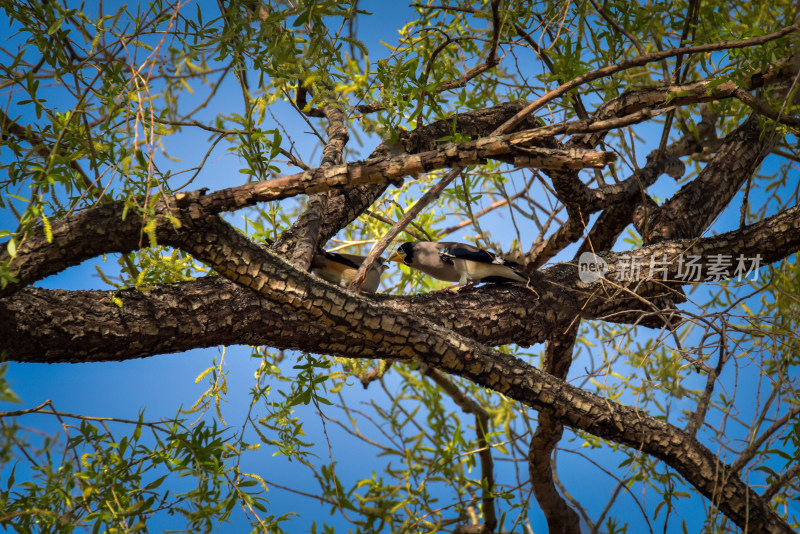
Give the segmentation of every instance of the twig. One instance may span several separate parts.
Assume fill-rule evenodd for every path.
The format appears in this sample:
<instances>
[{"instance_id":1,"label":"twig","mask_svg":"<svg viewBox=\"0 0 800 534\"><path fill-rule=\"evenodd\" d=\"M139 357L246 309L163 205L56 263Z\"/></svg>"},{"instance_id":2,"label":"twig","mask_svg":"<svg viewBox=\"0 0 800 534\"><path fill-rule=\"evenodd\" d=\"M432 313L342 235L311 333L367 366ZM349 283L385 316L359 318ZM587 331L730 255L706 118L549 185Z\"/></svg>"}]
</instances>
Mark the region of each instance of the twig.
<instances>
[{"instance_id":1,"label":"twig","mask_svg":"<svg viewBox=\"0 0 800 534\"><path fill-rule=\"evenodd\" d=\"M490 414L484 409L482 405L469 397L454 383L443 374L433 367L425 366L423 371L424 375L430 378L446 392L463 411L474 414L479 448L478 452L481 463L481 479L485 484L481 483L482 490L483 532L493 532L497 525L497 518L494 506L494 464L491 452L491 448L487 436Z\"/></svg>"},{"instance_id":2,"label":"twig","mask_svg":"<svg viewBox=\"0 0 800 534\"><path fill-rule=\"evenodd\" d=\"M506 198L497 201L475 214L475 219L482 217L482 216L519 198L527 193L527 189ZM467 226L472 223L472 220L465 220L457 224L444 229L438 234L441 236L447 235Z\"/></svg>"},{"instance_id":3,"label":"twig","mask_svg":"<svg viewBox=\"0 0 800 534\"><path fill-rule=\"evenodd\" d=\"M495 135L508 132L520 123L529 115L549 102L579 86L603 77L609 76L628 69L645 65L649 63L684 54L692 54L747 47L762 44L783 37L800 29L800 24L795 24L769 34L751 39L732 41L726 41L701 45L673 48L622 61L616 64L587 73L568 82L551 91L529 104L492 134Z\"/></svg>"},{"instance_id":4,"label":"twig","mask_svg":"<svg viewBox=\"0 0 800 534\"><path fill-rule=\"evenodd\" d=\"M373 218L387 224L392 225L396 224L395 221L383 216L368 209L363 212ZM408 229L404 229L403 231L419 241L423 241L430 240L430 236L424 236L421 234Z\"/></svg>"}]
</instances>

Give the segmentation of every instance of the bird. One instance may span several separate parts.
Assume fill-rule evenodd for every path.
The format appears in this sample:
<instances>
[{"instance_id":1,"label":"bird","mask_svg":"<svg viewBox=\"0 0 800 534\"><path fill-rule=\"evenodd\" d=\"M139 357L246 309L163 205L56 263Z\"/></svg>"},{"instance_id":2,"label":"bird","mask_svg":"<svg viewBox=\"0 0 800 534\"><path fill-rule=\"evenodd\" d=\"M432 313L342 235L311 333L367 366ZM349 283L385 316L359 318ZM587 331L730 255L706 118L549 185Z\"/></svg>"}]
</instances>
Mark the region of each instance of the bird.
<instances>
[{"instance_id":1,"label":"bird","mask_svg":"<svg viewBox=\"0 0 800 534\"><path fill-rule=\"evenodd\" d=\"M526 283L530 280L520 272L519 265L472 245L455 242L442 242L418 241L416 242L406 242L400 245L389 260L402 263L440 280L455 282L462 286L469 287L480 282L500 283L509 281Z\"/></svg>"},{"instance_id":2,"label":"bird","mask_svg":"<svg viewBox=\"0 0 800 534\"><path fill-rule=\"evenodd\" d=\"M321 278L333 284L348 288L365 258L365 256L324 251L315 255L312 261L312 272ZM388 266L384 264L385 260L379 257L367 272L365 280L361 287L364 291L373 292L377 291L381 280L381 276Z\"/></svg>"}]
</instances>

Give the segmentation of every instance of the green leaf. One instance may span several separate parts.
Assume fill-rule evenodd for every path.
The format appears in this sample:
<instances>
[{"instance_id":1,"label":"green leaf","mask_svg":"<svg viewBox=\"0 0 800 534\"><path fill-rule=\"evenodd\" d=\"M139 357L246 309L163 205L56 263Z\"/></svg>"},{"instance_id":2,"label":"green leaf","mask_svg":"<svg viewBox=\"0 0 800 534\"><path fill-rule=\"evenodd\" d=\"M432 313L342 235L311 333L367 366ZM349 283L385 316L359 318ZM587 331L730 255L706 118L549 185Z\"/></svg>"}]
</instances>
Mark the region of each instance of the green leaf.
<instances>
[{"instance_id":1,"label":"green leaf","mask_svg":"<svg viewBox=\"0 0 800 534\"><path fill-rule=\"evenodd\" d=\"M13 236L8 242L7 244L7 248L9 255L11 258L15 258L17 253L17 245L16 240Z\"/></svg>"},{"instance_id":2,"label":"green leaf","mask_svg":"<svg viewBox=\"0 0 800 534\"><path fill-rule=\"evenodd\" d=\"M62 18L52 23L47 30L47 35L52 35L58 31L61 27L64 21L64 19Z\"/></svg>"}]
</instances>

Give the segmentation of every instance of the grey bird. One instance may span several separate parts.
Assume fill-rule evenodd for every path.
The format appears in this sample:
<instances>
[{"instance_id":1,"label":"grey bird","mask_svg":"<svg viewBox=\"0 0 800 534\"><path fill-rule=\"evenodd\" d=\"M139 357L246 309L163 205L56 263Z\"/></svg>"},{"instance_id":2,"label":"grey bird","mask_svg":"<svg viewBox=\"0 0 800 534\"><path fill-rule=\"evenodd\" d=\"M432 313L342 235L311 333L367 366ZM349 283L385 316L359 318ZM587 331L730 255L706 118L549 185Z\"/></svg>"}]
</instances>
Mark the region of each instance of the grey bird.
<instances>
[{"instance_id":1,"label":"grey bird","mask_svg":"<svg viewBox=\"0 0 800 534\"><path fill-rule=\"evenodd\" d=\"M343 287L348 287L366 256L330 252L326 252L316 254L312 262L312 272L321 278L333 284ZM378 258L367 272L364 282L360 288L365 291L376 292L380 284L382 274L388 268L383 258Z\"/></svg>"},{"instance_id":2,"label":"grey bird","mask_svg":"<svg viewBox=\"0 0 800 534\"><path fill-rule=\"evenodd\" d=\"M520 270L518 265L472 245L454 242L440 242L421 241L403 243L388 260L399 262L421 271L439 280L457 282L461 285L472 285L483 282L497 283L510 281L528 283L528 279Z\"/></svg>"}]
</instances>

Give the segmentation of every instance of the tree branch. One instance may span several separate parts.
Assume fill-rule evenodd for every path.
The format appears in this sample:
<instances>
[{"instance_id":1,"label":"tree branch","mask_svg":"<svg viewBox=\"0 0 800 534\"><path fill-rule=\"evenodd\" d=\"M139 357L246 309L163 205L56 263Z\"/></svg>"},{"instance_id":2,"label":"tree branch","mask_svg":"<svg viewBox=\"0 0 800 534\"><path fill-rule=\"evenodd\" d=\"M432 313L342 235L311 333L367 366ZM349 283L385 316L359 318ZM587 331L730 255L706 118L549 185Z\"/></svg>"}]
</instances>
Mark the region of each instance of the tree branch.
<instances>
[{"instance_id":1,"label":"tree branch","mask_svg":"<svg viewBox=\"0 0 800 534\"><path fill-rule=\"evenodd\" d=\"M272 247L277 253L290 256L292 263L304 270L308 270L318 245L322 220L329 198L328 194L316 194L309 199L306 209L289 230L283 233ZM342 163L342 153L349 138L342 110L335 105L327 105L323 110L329 124L327 131L328 141L323 149L323 156L318 172L324 173L333 166Z\"/></svg>"},{"instance_id":2,"label":"tree branch","mask_svg":"<svg viewBox=\"0 0 800 534\"><path fill-rule=\"evenodd\" d=\"M479 448L478 454L481 462L482 500L482 507L484 519L483 532L494 532L497 525L497 519L494 504L494 465L490 442L487 436L489 429L490 415L482 406L467 395L443 374L434 368L428 366L424 368L423 374L431 379L445 391L464 412L474 414Z\"/></svg>"},{"instance_id":3,"label":"tree branch","mask_svg":"<svg viewBox=\"0 0 800 534\"><path fill-rule=\"evenodd\" d=\"M534 494L545 515L550 533L580 534L580 517L566 502L558 492L553 481L552 456L553 451L563 435L563 424L547 411L540 411L538 418L538 425L530 443L528 457L530 475ZM579 327L580 321L576 320L565 332L553 336L546 344L542 370L561 380L565 380L572 360L572 353Z\"/></svg>"},{"instance_id":4,"label":"tree branch","mask_svg":"<svg viewBox=\"0 0 800 534\"><path fill-rule=\"evenodd\" d=\"M785 36L800 30L800 24L795 24L772 33L751 39L713 43L702 45L673 48L622 61L617 64L602 68L577 77L551 91L529 104L507 122L507 128L512 129L523 119L551 101L579 86L592 81L632 68L645 65L648 63L686 54L694 54L722 50L742 48L759 45ZM503 130L495 133L504 133L511 130Z\"/></svg>"}]
</instances>

